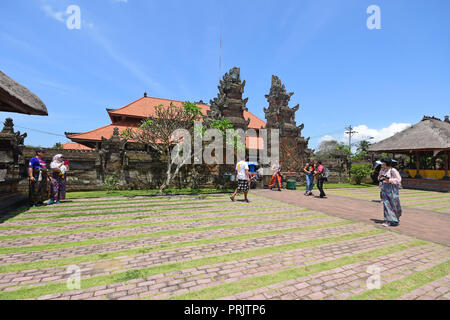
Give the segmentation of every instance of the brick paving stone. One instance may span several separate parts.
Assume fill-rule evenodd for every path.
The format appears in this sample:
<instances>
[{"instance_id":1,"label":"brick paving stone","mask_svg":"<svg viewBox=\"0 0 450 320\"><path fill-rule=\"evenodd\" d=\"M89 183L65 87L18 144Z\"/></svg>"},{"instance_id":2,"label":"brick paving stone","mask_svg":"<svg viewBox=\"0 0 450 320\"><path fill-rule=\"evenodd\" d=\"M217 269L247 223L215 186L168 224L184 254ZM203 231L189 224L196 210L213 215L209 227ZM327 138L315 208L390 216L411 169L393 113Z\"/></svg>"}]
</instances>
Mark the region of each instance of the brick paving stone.
<instances>
[{"instance_id":1,"label":"brick paving stone","mask_svg":"<svg viewBox=\"0 0 450 320\"><path fill-rule=\"evenodd\" d=\"M258 190L256 193L261 196L306 208L355 221L361 221L378 227L373 221L382 219L382 208L379 203L374 203L369 201L329 194L326 200L302 196L301 190L295 191L286 190L280 193L272 193L267 190ZM421 210L422 209L403 207L403 216L408 218L402 219L400 226L388 229L395 232L400 232L418 238L443 244L449 246L450 244L450 215L436 212ZM402 195L400 195L400 201L402 201Z\"/></svg>"},{"instance_id":2,"label":"brick paving stone","mask_svg":"<svg viewBox=\"0 0 450 320\"><path fill-rule=\"evenodd\" d=\"M387 233L299 249L159 274L142 279L137 279L86 289L39 297L41 299L134 299L140 298L165 299L172 296L232 282L326 261L413 240L407 236L399 234L396 230L388 229L396 233ZM250 239L217 243L150 252L145 254L123 255L110 259L78 264L83 272L83 279L169 263L180 262L221 254L235 253L264 247L372 230L369 222L291 233L284 233ZM78 222L123 217L130 220L107 222L94 222L92 226L119 226L160 221L162 225L96 232L90 232L34 237L0 241L0 246L17 246L85 240L89 237L99 238L171 230L244 222L270 221L290 217L300 217L319 213L313 212L293 213L300 208L292 206L275 211L293 211L282 215L207 221L172 225L162 223L168 221L194 219L198 217L221 217L221 213L201 213L209 209L199 209L181 217L159 217L156 212L116 215L92 216L52 219L51 215L58 214L56 209L44 219L24 221L12 221L10 225L21 225L71 221ZM219 236L228 236L337 222L344 221L336 216L280 223L276 222L264 225L256 225L183 234L68 248L7 254L0 254L0 265L82 256L94 253L106 253L121 250L213 238ZM326 271L298 279L292 279L247 292L238 293L232 296L241 299L342 299L365 291L364 285L368 275L365 269L367 261ZM383 283L399 279L406 275L431 267L449 257L448 248L437 249L431 244L420 248L408 249L403 257L398 253L376 258L370 261L390 268L390 273L383 273ZM0 274L0 287L12 284L63 282L68 277L63 266L41 269L35 268L18 272ZM426 285L423 289L404 297L448 299L448 282L437 281ZM72 230L91 227L88 223L63 226L7 230L6 234L32 234L39 232ZM262 209L250 213L271 212L270 207L260 203L251 205ZM235 213L229 212L224 215L250 214L241 205ZM109 261L117 261L121 266L98 267ZM406 231L398 227L399 232L410 234L416 230L409 224ZM338 201L334 205L339 217L348 218L340 213L341 207ZM327 206L330 199L323 203L324 212L332 214ZM355 208L350 200L348 207L351 214ZM126 210L127 203L114 211ZM181 206L170 212L183 212ZM17 290L17 286L0 290ZM68 212L77 212L73 206ZM129 207L140 207L137 203ZM283 196L293 193L283 192ZM228 202L223 202L228 210ZM381 214L378 205L377 215Z\"/></svg>"}]
</instances>

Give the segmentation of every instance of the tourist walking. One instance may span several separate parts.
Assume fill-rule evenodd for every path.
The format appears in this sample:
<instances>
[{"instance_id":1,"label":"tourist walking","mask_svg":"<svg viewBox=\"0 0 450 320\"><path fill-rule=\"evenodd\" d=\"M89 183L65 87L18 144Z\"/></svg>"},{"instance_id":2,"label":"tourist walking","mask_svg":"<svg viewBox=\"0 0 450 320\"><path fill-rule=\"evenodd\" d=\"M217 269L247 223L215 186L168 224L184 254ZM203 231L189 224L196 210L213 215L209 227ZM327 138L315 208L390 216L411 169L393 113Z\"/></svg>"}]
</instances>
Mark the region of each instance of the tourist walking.
<instances>
[{"instance_id":1,"label":"tourist walking","mask_svg":"<svg viewBox=\"0 0 450 320\"><path fill-rule=\"evenodd\" d=\"M28 172L29 180L29 201L31 206L39 206L44 205L44 201L46 201L49 197L49 187L48 183L51 178L48 174L46 162L43 159L45 151L42 149L37 149L36 152L36 156L30 159L29 164Z\"/></svg>"},{"instance_id":2,"label":"tourist walking","mask_svg":"<svg viewBox=\"0 0 450 320\"><path fill-rule=\"evenodd\" d=\"M250 202L248 199L248 192L250 184L250 179L248 161L247 163L248 159L246 156L246 159L238 162L235 169L235 183L237 178L237 187L234 193L230 198L234 203L235 199L235 198L237 194L243 192L245 200L248 204Z\"/></svg>"},{"instance_id":3,"label":"tourist walking","mask_svg":"<svg viewBox=\"0 0 450 320\"><path fill-rule=\"evenodd\" d=\"M272 167L273 174L272 177L269 187L272 191L275 185L276 185L278 189L278 191L281 191L282 184L281 167L281 166L278 160L277 160Z\"/></svg>"},{"instance_id":4,"label":"tourist walking","mask_svg":"<svg viewBox=\"0 0 450 320\"><path fill-rule=\"evenodd\" d=\"M326 195L323 189L324 180L325 182L327 179L324 175L325 168L322 164L321 160L318 160L317 163L314 173L314 174L317 178L317 186L320 192L320 196L318 197L322 198L326 197Z\"/></svg>"},{"instance_id":5,"label":"tourist walking","mask_svg":"<svg viewBox=\"0 0 450 320\"><path fill-rule=\"evenodd\" d=\"M303 170L306 174L306 189L304 195L309 196L313 195L312 192L314 185L314 170L315 172L314 159L312 158L310 158L308 163L306 165Z\"/></svg>"},{"instance_id":6,"label":"tourist walking","mask_svg":"<svg viewBox=\"0 0 450 320\"><path fill-rule=\"evenodd\" d=\"M392 167L392 160L386 158L381 160L381 169L379 174L378 179L380 183L384 214L384 221L383 226L387 227L392 226L398 226L400 222L400 218L402 214L402 209L399 197L399 187L402 179L399 173L396 169Z\"/></svg>"},{"instance_id":7,"label":"tourist walking","mask_svg":"<svg viewBox=\"0 0 450 320\"><path fill-rule=\"evenodd\" d=\"M52 171L52 179L51 184L52 188L52 193L50 201L47 203L50 205L54 203L60 204L60 200L64 200L66 195L66 174L69 169L69 162L64 160L64 156L62 154L58 154L53 157L53 161L51 162L50 167Z\"/></svg>"}]
</instances>

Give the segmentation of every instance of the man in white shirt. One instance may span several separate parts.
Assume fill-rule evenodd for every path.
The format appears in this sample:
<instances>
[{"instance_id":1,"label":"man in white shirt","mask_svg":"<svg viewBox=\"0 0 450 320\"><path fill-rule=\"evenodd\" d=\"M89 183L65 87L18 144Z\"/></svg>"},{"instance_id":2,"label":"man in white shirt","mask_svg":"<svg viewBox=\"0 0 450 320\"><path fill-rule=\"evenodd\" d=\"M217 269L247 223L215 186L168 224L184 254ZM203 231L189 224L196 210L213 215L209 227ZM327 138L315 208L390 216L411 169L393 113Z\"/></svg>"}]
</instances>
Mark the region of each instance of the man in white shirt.
<instances>
[{"instance_id":1,"label":"man in white shirt","mask_svg":"<svg viewBox=\"0 0 450 320\"><path fill-rule=\"evenodd\" d=\"M249 188L250 182L249 168L247 160L247 156L245 160L243 160L239 161L236 166L235 173L235 183L237 178L238 185L234 193L230 198L234 203L235 199L235 198L238 193L243 192L244 194L245 200L248 204L250 202L247 197Z\"/></svg>"}]
</instances>

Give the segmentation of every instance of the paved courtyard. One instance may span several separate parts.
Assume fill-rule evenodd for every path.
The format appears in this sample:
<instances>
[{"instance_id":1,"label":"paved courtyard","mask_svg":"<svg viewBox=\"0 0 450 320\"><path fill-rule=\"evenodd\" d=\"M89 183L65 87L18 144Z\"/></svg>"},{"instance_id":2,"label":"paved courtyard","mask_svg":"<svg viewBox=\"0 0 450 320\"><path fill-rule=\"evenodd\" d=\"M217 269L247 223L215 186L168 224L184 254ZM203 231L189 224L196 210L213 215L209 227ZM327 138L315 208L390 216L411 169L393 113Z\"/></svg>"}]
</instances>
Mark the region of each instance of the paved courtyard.
<instances>
[{"instance_id":1,"label":"paved courtyard","mask_svg":"<svg viewBox=\"0 0 450 320\"><path fill-rule=\"evenodd\" d=\"M251 193L252 203L231 202L227 195L115 198L70 201L63 204L14 212L4 217L0 226L0 299L268 299L450 299L450 250L448 246L399 232L393 232L363 221L333 214L328 207L323 210L312 209L274 196L301 200L301 192L271 192L263 190ZM370 289L367 284L376 284L378 275L381 282L381 289ZM73 289L77 276L75 270L80 272L80 289Z\"/></svg>"},{"instance_id":2,"label":"paved courtyard","mask_svg":"<svg viewBox=\"0 0 450 320\"><path fill-rule=\"evenodd\" d=\"M435 212L450 213L450 193L405 189L401 189L400 194L402 206L410 208L414 208L427 210ZM328 195L329 194L371 201L379 201L380 188L376 187L371 187L367 188L352 188L332 189L326 190Z\"/></svg>"}]
</instances>

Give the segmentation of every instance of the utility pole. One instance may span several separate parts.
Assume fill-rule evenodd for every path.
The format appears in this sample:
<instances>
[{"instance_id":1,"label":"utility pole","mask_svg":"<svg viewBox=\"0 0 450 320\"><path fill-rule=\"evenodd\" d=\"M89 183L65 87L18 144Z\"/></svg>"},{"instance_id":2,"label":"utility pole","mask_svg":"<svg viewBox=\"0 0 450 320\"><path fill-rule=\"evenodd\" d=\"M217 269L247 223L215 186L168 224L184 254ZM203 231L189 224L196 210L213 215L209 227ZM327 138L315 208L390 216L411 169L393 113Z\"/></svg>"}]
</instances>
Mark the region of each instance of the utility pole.
<instances>
[{"instance_id":1,"label":"utility pole","mask_svg":"<svg viewBox=\"0 0 450 320\"><path fill-rule=\"evenodd\" d=\"M349 131L347 131L344 133L349 135L349 146L351 152L351 141L352 135L353 135L358 132L352 130L355 128L352 128L351 124L350 126L345 129Z\"/></svg>"},{"instance_id":2,"label":"utility pole","mask_svg":"<svg viewBox=\"0 0 450 320\"><path fill-rule=\"evenodd\" d=\"M350 126L345 129L349 131L347 131L344 133L349 135L349 145L350 155L348 157L348 163L347 167L349 171L348 170L349 177L349 181L351 178L350 170L351 168L351 161L350 157L351 153L351 139L353 134L357 133L357 132L352 130L354 129L351 124Z\"/></svg>"}]
</instances>

